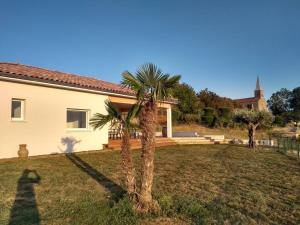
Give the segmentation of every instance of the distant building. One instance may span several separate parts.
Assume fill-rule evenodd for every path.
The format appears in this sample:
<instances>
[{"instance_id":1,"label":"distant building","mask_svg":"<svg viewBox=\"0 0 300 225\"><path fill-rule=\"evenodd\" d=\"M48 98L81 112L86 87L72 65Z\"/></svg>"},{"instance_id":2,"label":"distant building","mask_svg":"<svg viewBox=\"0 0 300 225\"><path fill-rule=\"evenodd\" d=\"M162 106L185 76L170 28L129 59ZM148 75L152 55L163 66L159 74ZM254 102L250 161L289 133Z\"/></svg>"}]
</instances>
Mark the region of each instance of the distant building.
<instances>
[{"instance_id":1,"label":"distant building","mask_svg":"<svg viewBox=\"0 0 300 225\"><path fill-rule=\"evenodd\" d=\"M244 108L251 110L252 109L260 111L267 110L268 110L267 103L264 97L264 92L260 84L259 78L257 78L256 87L255 91L254 92L254 97L249 98L237 99L233 100Z\"/></svg>"}]
</instances>

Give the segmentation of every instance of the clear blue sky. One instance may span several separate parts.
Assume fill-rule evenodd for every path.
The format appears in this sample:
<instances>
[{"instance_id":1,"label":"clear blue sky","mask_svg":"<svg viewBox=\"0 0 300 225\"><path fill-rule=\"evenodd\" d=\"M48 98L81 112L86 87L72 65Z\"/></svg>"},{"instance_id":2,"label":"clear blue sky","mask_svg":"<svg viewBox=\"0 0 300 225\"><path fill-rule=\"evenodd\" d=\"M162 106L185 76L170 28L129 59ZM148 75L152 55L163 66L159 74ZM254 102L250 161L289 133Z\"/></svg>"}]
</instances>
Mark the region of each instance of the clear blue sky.
<instances>
[{"instance_id":1,"label":"clear blue sky","mask_svg":"<svg viewBox=\"0 0 300 225\"><path fill-rule=\"evenodd\" d=\"M243 0L230 1L210 0L204 1L198 0L135 0L53 0L49 1L31 0L0 0L1 5L0 22L0 61L13 61L58 70L85 75L92 75L104 80L119 82L121 78L121 73L125 70L135 71L138 66L146 62L153 62L159 66L167 73L182 74L182 81L189 83L197 90L207 88L214 91L223 96L235 98L252 96L255 85L256 76L259 75L267 96L282 87L293 88L300 85L300 0L259 0L255 1Z\"/></svg>"}]
</instances>

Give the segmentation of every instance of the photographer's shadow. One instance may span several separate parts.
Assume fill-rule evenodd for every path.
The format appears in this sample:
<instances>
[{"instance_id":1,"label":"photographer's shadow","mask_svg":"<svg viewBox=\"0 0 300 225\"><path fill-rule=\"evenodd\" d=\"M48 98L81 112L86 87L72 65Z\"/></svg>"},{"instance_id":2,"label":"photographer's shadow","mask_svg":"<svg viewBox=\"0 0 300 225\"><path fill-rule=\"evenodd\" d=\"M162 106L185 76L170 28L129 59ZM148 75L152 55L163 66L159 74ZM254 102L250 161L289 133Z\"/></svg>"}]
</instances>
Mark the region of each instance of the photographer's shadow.
<instances>
[{"instance_id":1,"label":"photographer's shadow","mask_svg":"<svg viewBox=\"0 0 300 225\"><path fill-rule=\"evenodd\" d=\"M39 184L41 179L37 172L34 170L25 169L22 174L18 181L17 193L15 199L13 206L11 210L9 224L7 225L40 225L40 216L36 201L34 188L34 184Z\"/></svg>"}]
</instances>

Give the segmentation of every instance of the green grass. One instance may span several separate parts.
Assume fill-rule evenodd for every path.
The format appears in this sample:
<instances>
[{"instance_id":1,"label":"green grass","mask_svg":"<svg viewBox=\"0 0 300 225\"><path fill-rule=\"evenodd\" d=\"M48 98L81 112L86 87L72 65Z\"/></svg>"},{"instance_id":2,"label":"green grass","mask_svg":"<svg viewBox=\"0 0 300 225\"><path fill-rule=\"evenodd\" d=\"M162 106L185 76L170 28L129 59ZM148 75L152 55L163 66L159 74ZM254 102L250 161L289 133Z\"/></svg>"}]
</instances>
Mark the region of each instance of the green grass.
<instances>
[{"instance_id":1,"label":"green grass","mask_svg":"<svg viewBox=\"0 0 300 225\"><path fill-rule=\"evenodd\" d=\"M242 129L237 127L235 128L209 128L202 125L196 124L189 124L191 125L184 124L180 124L178 125L174 125L173 127L173 131L191 131L196 132L200 135L225 135L225 138L231 139L235 138L242 139L248 139L248 132L246 128ZM256 132L256 138L257 140L262 139L269 139L270 131L262 129L258 129Z\"/></svg>"},{"instance_id":2,"label":"green grass","mask_svg":"<svg viewBox=\"0 0 300 225\"><path fill-rule=\"evenodd\" d=\"M63 155L40 157L33 157L28 160L11 159L7 160L0 160L0 224L28 225L30 224L55 225L124 224L260 224L300 224L300 163L296 160L269 150L261 150L253 151L243 147L237 147L224 145L177 146L167 147L157 149L155 163L154 196L159 201L162 211L157 215L142 216L133 212L123 190L119 152L109 151L78 154L70 158ZM139 165L139 159L140 151L134 151L135 162ZM35 170L40 177L40 182L34 173L26 174L26 170Z\"/></svg>"}]
</instances>

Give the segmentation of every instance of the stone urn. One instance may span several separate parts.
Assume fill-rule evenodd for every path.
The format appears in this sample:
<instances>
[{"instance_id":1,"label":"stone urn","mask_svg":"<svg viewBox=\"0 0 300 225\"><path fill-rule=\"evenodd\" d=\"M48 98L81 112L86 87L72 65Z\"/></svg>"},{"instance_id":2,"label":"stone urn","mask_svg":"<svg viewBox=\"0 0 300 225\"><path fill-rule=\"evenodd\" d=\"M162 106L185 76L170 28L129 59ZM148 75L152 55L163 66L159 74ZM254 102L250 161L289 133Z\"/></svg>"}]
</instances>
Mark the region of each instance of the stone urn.
<instances>
[{"instance_id":1,"label":"stone urn","mask_svg":"<svg viewBox=\"0 0 300 225\"><path fill-rule=\"evenodd\" d=\"M21 158L27 158L29 153L27 149L27 145L25 144L21 144L19 145L18 156Z\"/></svg>"}]
</instances>

